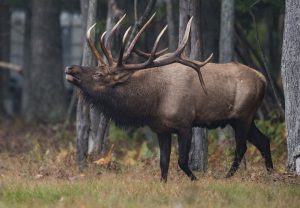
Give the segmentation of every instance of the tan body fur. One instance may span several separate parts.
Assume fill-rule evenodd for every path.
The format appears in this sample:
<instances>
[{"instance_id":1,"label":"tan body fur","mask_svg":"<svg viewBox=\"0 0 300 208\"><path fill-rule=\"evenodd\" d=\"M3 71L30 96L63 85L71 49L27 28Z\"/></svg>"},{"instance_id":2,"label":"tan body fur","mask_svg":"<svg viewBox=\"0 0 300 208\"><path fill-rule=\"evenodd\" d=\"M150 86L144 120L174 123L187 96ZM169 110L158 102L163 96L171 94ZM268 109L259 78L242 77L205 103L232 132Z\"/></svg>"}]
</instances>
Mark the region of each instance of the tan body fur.
<instances>
[{"instance_id":1,"label":"tan body fur","mask_svg":"<svg viewBox=\"0 0 300 208\"><path fill-rule=\"evenodd\" d=\"M249 119L251 122L255 113L261 102L265 93L266 81L263 75L253 69L241 64L236 63L220 64L208 64L201 69L207 93L205 93L200 83L196 72L183 65L174 63L170 65L162 67L146 69L142 71L136 71L132 75L126 82L116 86L116 90L120 89L120 94L127 94L131 101L125 101L131 103L126 109L136 115L139 109L146 116L150 116L152 121L148 124L156 131L176 130L177 129L193 126L217 127L227 121L242 120ZM155 102L153 98L159 96L159 102ZM120 103L120 107L124 104Z\"/></svg>"}]
</instances>

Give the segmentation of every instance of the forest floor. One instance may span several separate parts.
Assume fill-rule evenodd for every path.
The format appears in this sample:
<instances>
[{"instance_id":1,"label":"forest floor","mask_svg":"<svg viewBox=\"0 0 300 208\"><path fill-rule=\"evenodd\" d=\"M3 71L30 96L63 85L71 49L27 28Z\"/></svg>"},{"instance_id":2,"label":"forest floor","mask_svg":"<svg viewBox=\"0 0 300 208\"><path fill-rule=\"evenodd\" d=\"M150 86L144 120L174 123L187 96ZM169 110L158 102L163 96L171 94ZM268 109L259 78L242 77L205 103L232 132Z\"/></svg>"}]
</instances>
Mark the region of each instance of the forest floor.
<instances>
[{"instance_id":1,"label":"forest floor","mask_svg":"<svg viewBox=\"0 0 300 208\"><path fill-rule=\"evenodd\" d=\"M177 166L175 150L172 153L168 183L160 183L160 174L158 154L153 154L151 158L143 159L133 156L135 162L121 163L124 159L117 156L118 145L115 143L115 152L112 160L102 166L92 163L82 172L77 169L74 142L74 127L63 130L61 126L49 126L44 125L32 126L25 125L21 122L5 122L0 125L0 208L13 207L133 207L241 207L299 207L300 201L300 178L285 171L286 154L284 141L279 146L272 142L272 150L275 169L274 173L270 175L265 172L261 157L255 149L249 145L246 157L247 169L244 165L232 179L223 179L232 159L232 146L225 143L216 145L210 141L209 167L208 172L204 174L195 172L199 180L195 182L190 181Z\"/></svg>"}]
</instances>

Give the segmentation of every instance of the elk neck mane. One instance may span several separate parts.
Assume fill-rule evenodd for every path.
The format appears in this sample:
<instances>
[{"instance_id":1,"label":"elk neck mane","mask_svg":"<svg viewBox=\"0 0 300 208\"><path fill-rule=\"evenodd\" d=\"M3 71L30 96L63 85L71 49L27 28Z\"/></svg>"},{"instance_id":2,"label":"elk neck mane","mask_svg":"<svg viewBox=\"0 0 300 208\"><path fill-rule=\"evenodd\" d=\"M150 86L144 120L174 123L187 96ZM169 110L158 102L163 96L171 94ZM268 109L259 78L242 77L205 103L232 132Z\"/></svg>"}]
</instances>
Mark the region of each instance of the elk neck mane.
<instances>
[{"instance_id":1,"label":"elk neck mane","mask_svg":"<svg viewBox=\"0 0 300 208\"><path fill-rule=\"evenodd\" d=\"M124 128L129 127L139 127L147 125L152 119L150 115L153 115L155 108L155 102L149 102L148 99L155 97L160 97L155 94L163 92L164 87L162 82L156 82L156 86L148 87L152 79L156 79L159 73L145 73L145 76L137 78L133 78L131 77L123 83L119 83L113 86L108 87L104 92L98 93L88 92L80 90L80 95L83 96L85 103L96 109L99 113L103 113L106 118L111 119L119 126ZM140 83L144 83L144 86L141 86ZM127 98L131 97L131 99Z\"/></svg>"}]
</instances>

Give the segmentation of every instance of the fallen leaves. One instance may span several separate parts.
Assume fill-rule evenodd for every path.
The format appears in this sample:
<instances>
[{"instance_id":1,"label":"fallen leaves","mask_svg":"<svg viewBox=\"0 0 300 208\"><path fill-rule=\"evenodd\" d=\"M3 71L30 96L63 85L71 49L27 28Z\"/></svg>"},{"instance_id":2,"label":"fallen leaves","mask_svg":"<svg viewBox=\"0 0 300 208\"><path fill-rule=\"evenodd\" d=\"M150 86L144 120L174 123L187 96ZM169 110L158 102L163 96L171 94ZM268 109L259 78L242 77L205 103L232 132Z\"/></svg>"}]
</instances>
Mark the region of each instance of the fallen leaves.
<instances>
[{"instance_id":1,"label":"fallen leaves","mask_svg":"<svg viewBox=\"0 0 300 208\"><path fill-rule=\"evenodd\" d=\"M103 157L98 160L97 160L92 163L94 163L98 165L109 166L111 164L112 160L112 155L113 155L112 153L114 148L114 144L113 144L110 149L108 153Z\"/></svg>"}]
</instances>

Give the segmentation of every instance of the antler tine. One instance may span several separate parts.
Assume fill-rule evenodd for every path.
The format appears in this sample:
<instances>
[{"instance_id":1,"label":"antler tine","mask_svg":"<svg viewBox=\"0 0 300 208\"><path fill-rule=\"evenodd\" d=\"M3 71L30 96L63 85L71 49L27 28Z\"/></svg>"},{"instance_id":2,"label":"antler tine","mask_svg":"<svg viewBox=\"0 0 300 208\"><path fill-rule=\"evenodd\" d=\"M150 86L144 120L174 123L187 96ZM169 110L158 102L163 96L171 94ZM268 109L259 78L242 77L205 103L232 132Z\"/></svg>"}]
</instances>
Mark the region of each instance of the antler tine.
<instances>
[{"instance_id":1,"label":"antler tine","mask_svg":"<svg viewBox=\"0 0 300 208\"><path fill-rule=\"evenodd\" d=\"M165 56L160 57L153 62L154 66L159 66L168 64L172 62L180 62L178 61L180 58L182 53L186 46L188 41L191 28L191 24L193 17L191 17L187 24L187 25L182 41L181 41L179 46L175 51L171 53L165 54Z\"/></svg>"},{"instance_id":2,"label":"antler tine","mask_svg":"<svg viewBox=\"0 0 300 208\"><path fill-rule=\"evenodd\" d=\"M138 49L134 48L133 51L135 53L140 56L144 58L149 58L151 54L149 53L147 53ZM165 53L168 49L169 48L166 48L160 51L155 54L155 58L157 58Z\"/></svg>"},{"instance_id":3,"label":"antler tine","mask_svg":"<svg viewBox=\"0 0 300 208\"><path fill-rule=\"evenodd\" d=\"M198 69L205 65L209 62L210 62L213 56L213 53L211 53L211 55L203 62L198 61L190 59L183 53L182 53L180 57L180 58L182 61L191 62L195 67L192 67L195 68L196 66L197 70Z\"/></svg>"},{"instance_id":4,"label":"antler tine","mask_svg":"<svg viewBox=\"0 0 300 208\"><path fill-rule=\"evenodd\" d=\"M123 61L126 61L129 57L131 53L134 48L136 43L141 35L150 24L154 18L156 14L155 12L144 25L134 38L130 44L124 56Z\"/></svg>"},{"instance_id":5,"label":"antler tine","mask_svg":"<svg viewBox=\"0 0 300 208\"><path fill-rule=\"evenodd\" d=\"M203 66L210 62L213 56L213 53L211 53L211 54L204 62L203 61L201 66Z\"/></svg>"},{"instance_id":6,"label":"antler tine","mask_svg":"<svg viewBox=\"0 0 300 208\"><path fill-rule=\"evenodd\" d=\"M103 52L110 66L114 65L113 64L113 60L112 55L107 49L105 46L104 41L105 36L107 33L107 31L105 31L101 36L100 41L100 45Z\"/></svg>"},{"instance_id":7,"label":"antler tine","mask_svg":"<svg viewBox=\"0 0 300 208\"><path fill-rule=\"evenodd\" d=\"M120 19L114 26L109 33L107 38L105 44L106 47L110 48L111 40L112 37L116 30L119 26L126 16L126 14L124 14Z\"/></svg>"},{"instance_id":8,"label":"antler tine","mask_svg":"<svg viewBox=\"0 0 300 208\"><path fill-rule=\"evenodd\" d=\"M199 68L205 65L210 62L213 56L213 53L211 53L211 54L204 62L196 61L188 59L185 60L189 61L193 61Z\"/></svg>"},{"instance_id":9,"label":"antler tine","mask_svg":"<svg viewBox=\"0 0 300 208\"><path fill-rule=\"evenodd\" d=\"M123 34L122 45L119 55L117 66L120 67L123 65L123 56L124 52L128 39L128 35L131 28L130 26L126 31L124 35Z\"/></svg>"},{"instance_id":10,"label":"antler tine","mask_svg":"<svg viewBox=\"0 0 300 208\"><path fill-rule=\"evenodd\" d=\"M116 30L121 23L124 19L126 16L126 14L124 14L120 19L114 26L108 34L108 35L105 42L105 37L107 33L107 31L104 32L101 36L100 40L100 44L101 48L104 53L107 60L110 66L112 66L114 61L113 60L112 54L110 49L111 47L111 39Z\"/></svg>"},{"instance_id":11,"label":"antler tine","mask_svg":"<svg viewBox=\"0 0 300 208\"><path fill-rule=\"evenodd\" d=\"M182 55L181 54L181 58L177 61L180 63L184 65L188 66L192 68L197 72L198 76L198 77L203 88L205 93L207 94L207 91L205 85L200 68L210 62L213 56L213 52L204 62L195 61L187 58Z\"/></svg>"},{"instance_id":12,"label":"antler tine","mask_svg":"<svg viewBox=\"0 0 300 208\"><path fill-rule=\"evenodd\" d=\"M149 64L154 60L158 46L160 40L162 36L166 30L168 26L169 25L166 25L157 37L151 52L150 57L149 57L147 62L149 62Z\"/></svg>"},{"instance_id":13,"label":"antler tine","mask_svg":"<svg viewBox=\"0 0 300 208\"><path fill-rule=\"evenodd\" d=\"M167 28L167 26L165 26L165 27L160 33L157 37L153 47L150 55L148 58L148 60L143 63L139 64L127 64L123 65L122 52L124 52L124 49L127 41L127 37L129 29L126 32L123 38L123 44L120 53L118 64L117 66L119 67L118 70L137 70L144 69L153 63L153 61L155 57L156 51L158 47L159 42L162 36L166 30Z\"/></svg>"},{"instance_id":14,"label":"antler tine","mask_svg":"<svg viewBox=\"0 0 300 208\"><path fill-rule=\"evenodd\" d=\"M105 65L105 63L101 56L99 52L94 45L91 37L91 30L95 27L96 23L90 27L87 32L86 36L88 44L93 54L96 58L98 63L98 66L103 65Z\"/></svg>"},{"instance_id":15,"label":"antler tine","mask_svg":"<svg viewBox=\"0 0 300 208\"><path fill-rule=\"evenodd\" d=\"M188 22L187 25L182 41L180 42L179 46L174 53L175 54L177 55L182 53L186 46L188 41L191 29L191 24L193 19L193 15Z\"/></svg>"},{"instance_id":16,"label":"antler tine","mask_svg":"<svg viewBox=\"0 0 300 208\"><path fill-rule=\"evenodd\" d=\"M123 41L117 65L114 69L114 71L127 70L142 70L148 67L156 67L163 66L177 62L190 67L197 71L200 82L203 88L205 93L207 93L201 72L200 68L209 62L212 58L213 54L203 62L191 60L185 57L183 53L184 49L186 46L190 35L191 25L193 17L191 17L187 24L185 32L181 42L178 47L174 52L166 54L155 59L158 53L156 53L160 39L168 27L166 25L157 37L153 47L150 54L142 52L136 49L135 50L136 53L141 54L141 56L149 58L144 63L136 64L122 64L129 56L135 45L140 35L151 22L155 14L147 21L147 22L137 34L127 50L124 56L124 52L128 39L128 35L130 28L128 28L123 37Z\"/></svg>"},{"instance_id":17,"label":"antler tine","mask_svg":"<svg viewBox=\"0 0 300 208\"><path fill-rule=\"evenodd\" d=\"M191 27L191 25L193 17L191 17L187 24L187 26L182 40L179 45L179 46L173 53L169 53L154 60L152 66L156 67L165 65L177 62L190 67L194 69L198 74L198 76L205 93L207 93L203 79L200 69L200 68L206 64L211 60L212 56L212 55L207 59L203 62L194 61L184 57L183 54L182 54L187 44L189 38Z\"/></svg>"}]
</instances>

